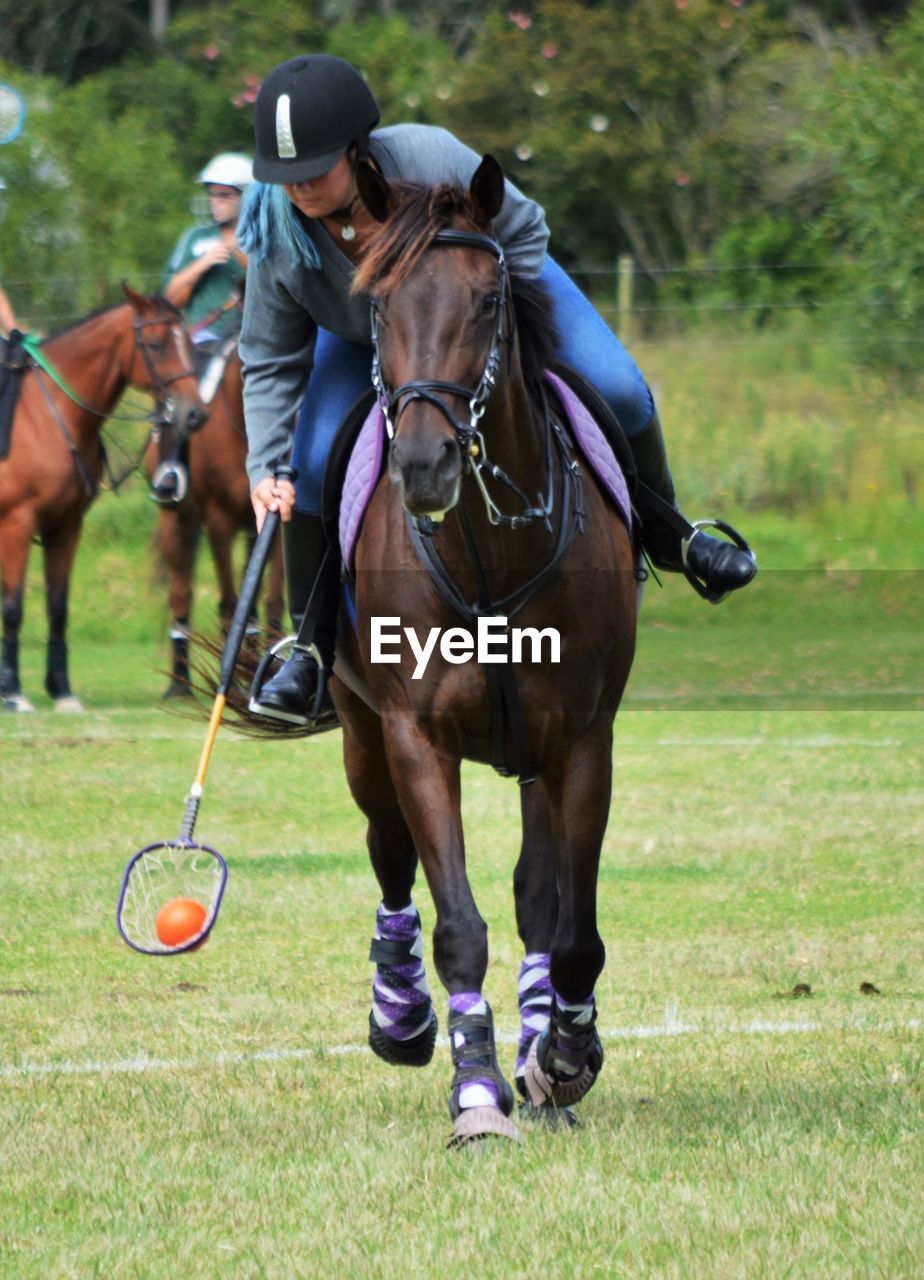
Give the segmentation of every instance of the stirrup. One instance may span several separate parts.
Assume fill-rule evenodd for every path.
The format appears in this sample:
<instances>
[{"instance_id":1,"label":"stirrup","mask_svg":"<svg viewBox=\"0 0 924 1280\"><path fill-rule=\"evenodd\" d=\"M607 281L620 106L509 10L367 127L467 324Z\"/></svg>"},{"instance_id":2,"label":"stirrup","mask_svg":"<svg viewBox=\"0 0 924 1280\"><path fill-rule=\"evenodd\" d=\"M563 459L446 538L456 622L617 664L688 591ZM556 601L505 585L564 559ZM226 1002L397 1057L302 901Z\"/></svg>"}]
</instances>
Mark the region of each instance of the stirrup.
<instances>
[{"instance_id":1,"label":"stirrup","mask_svg":"<svg viewBox=\"0 0 924 1280\"><path fill-rule=\"evenodd\" d=\"M729 594L728 590L719 592L710 588L697 577L688 561L689 548L698 531L713 528L727 535L730 541L747 555L756 566L756 557L750 546L741 534L726 522L719 519L708 519L692 522L690 534L681 539L681 555L684 575L701 597L717 604Z\"/></svg>"},{"instance_id":2,"label":"stirrup","mask_svg":"<svg viewBox=\"0 0 924 1280\"><path fill-rule=\"evenodd\" d=\"M168 508L183 502L189 491L189 478L187 469L182 463L174 461L165 461L158 466L151 478L150 485L150 497L157 505ZM169 493L159 493L159 489L167 479L172 477L174 482L173 490Z\"/></svg>"},{"instance_id":3,"label":"stirrup","mask_svg":"<svg viewBox=\"0 0 924 1280\"><path fill-rule=\"evenodd\" d=\"M251 713L303 727L335 727L339 722L327 695L330 670L325 664L315 644L298 644L298 635L292 634L273 644L260 661L252 680L249 693L248 709ZM260 701L260 696L274 662L286 650L299 650L312 658L316 665L318 673L313 698L303 714L287 713L265 709Z\"/></svg>"}]
</instances>

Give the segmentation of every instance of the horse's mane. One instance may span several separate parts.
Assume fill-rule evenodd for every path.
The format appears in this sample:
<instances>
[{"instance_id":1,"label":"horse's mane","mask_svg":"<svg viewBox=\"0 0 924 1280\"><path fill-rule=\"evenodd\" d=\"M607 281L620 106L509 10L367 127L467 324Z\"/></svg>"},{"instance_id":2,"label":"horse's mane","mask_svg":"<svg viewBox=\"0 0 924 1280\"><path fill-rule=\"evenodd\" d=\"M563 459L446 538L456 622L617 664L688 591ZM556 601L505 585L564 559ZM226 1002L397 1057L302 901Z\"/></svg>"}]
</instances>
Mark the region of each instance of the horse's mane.
<instances>
[{"instance_id":1,"label":"horse's mane","mask_svg":"<svg viewBox=\"0 0 924 1280\"><path fill-rule=\"evenodd\" d=\"M365 256L356 271L352 286L353 293L374 293L385 297L410 274L438 231L461 222L463 229L484 232L476 219L467 194L459 185L446 183L431 187L412 183L391 183L393 207L388 219L372 228ZM526 384L534 387L554 357L558 344L551 300L545 287L537 280L515 275L511 271L510 280L520 346L521 363Z\"/></svg>"},{"instance_id":2,"label":"horse's mane","mask_svg":"<svg viewBox=\"0 0 924 1280\"><path fill-rule=\"evenodd\" d=\"M100 307L82 316L70 321L48 333L42 340L41 345L68 333L90 321L126 305L126 298L121 301ZM152 295L152 300L157 302L164 311L173 314L178 318L182 318L178 309L165 298L159 295Z\"/></svg>"}]
</instances>

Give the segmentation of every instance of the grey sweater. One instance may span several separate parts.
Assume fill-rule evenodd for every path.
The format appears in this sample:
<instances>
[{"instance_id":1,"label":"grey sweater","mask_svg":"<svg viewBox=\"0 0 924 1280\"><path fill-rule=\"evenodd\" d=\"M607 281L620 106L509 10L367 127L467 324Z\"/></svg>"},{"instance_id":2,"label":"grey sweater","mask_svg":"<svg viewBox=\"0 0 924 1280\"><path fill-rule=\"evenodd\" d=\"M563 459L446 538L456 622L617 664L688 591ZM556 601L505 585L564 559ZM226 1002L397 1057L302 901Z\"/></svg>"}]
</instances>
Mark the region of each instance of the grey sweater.
<instances>
[{"instance_id":1,"label":"grey sweater","mask_svg":"<svg viewBox=\"0 0 924 1280\"><path fill-rule=\"evenodd\" d=\"M252 488L289 458L296 414L307 387L315 329L319 326L350 341L371 345L368 298L349 294L355 268L319 221L306 222L322 263L317 270L291 261L287 251L270 251L248 266L240 352L244 368L244 406L249 449L247 468ZM456 182L467 188L481 158L443 128L403 123L371 134L370 154L386 178L426 183ZM542 208L507 181L504 203L494 223L494 235L505 250L511 272L528 277L539 276L549 236Z\"/></svg>"}]
</instances>

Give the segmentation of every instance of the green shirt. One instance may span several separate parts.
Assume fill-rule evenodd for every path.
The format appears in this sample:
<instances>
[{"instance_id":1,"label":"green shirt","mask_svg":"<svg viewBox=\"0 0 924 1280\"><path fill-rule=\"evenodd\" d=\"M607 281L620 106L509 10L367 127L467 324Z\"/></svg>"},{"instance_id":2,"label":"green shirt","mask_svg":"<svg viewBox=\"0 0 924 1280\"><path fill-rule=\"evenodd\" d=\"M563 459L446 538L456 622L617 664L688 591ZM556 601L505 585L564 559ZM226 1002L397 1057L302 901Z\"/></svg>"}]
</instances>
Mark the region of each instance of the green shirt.
<instances>
[{"instance_id":1,"label":"green shirt","mask_svg":"<svg viewBox=\"0 0 924 1280\"><path fill-rule=\"evenodd\" d=\"M204 327L218 336L223 336L237 326L238 318L233 310L221 311L230 298L239 296L241 285L245 277L245 270L233 255L227 262L214 265L199 279L183 311L184 317L191 328L218 312ZM217 226L192 227L181 236L168 263L161 284L163 290L171 277L197 259L219 240Z\"/></svg>"}]
</instances>

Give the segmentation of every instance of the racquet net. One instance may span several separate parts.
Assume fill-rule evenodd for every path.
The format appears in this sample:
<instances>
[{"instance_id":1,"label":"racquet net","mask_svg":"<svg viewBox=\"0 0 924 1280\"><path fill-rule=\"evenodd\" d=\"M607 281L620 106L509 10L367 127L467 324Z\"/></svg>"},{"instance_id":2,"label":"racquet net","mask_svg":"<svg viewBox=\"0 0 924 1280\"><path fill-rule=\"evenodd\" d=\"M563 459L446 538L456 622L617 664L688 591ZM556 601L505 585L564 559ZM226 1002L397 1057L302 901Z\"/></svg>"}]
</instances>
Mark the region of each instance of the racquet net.
<instances>
[{"instance_id":1,"label":"racquet net","mask_svg":"<svg viewBox=\"0 0 924 1280\"><path fill-rule=\"evenodd\" d=\"M126 868L117 913L118 926L123 939L136 950L149 954L175 954L197 947L207 936L215 920L227 877L227 867L222 857L215 850L182 840L152 844L137 853ZM177 898L190 898L200 903L206 910L205 921L197 934L177 945L166 945L159 939L156 924L158 914L165 905Z\"/></svg>"}]
</instances>

